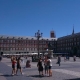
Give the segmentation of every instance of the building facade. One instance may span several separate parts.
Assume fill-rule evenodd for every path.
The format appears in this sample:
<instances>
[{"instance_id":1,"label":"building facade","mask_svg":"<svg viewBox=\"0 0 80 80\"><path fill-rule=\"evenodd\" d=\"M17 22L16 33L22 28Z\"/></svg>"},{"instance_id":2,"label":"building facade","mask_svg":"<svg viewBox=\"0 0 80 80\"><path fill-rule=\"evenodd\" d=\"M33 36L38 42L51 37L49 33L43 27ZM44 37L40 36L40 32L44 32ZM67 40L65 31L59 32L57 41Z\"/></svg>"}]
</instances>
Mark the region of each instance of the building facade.
<instances>
[{"instance_id":1,"label":"building facade","mask_svg":"<svg viewBox=\"0 0 80 80\"><path fill-rule=\"evenodd\" d=\"M57 51L55 52L60 53L69 53L71 55L75 55L73 54L80 55L79 52L80 54L80 33L74 33L74 32L70 35L66 35L68 36L61 37L57 39ZM74 31L74 30L73 29L73 31Z\"/></svg>"},{"instance_id":2,"label":"building facade","mask_svg":"<svg viewBox=\"0 0 80 80\"><path fill-rule=\"evenodd\" d=\"M17 36L19 37L15 36L10 36L0 35L0 53L6 53L4 54L9 53L32 53L37 52L38 42L36 37L23 37ZM57 40L57 38L42 38L44 37L40 38L39 43L39 52L43 52L42 51L47 49L48 47L48 43L55 44Z\"/></svg>"},{"instance_id":3,"label":"building facade","mask_svg":"<svg viewBox=\"0 0 80 80\"><path fill-rule=\"evenodd\" d=\"M69 53L71 56L75 54L80 56L80 32L78 33L74 33L74 28L73 31L71 35L64 36L57 39L58 38L54 38L56 37L54 31L51 31L50 33L51 37L49 38L45 38L43 37L39 39L39 52L42 52L48 49L54 50L52 51L55 53ZM10 36L0 35L0 53L6 53L4 54L9 53L34 53L36 52L37 54L38 50L38 41L36 37L31 37L25 36L27 37L14 36Z\"/></svg>"}]
</instances>

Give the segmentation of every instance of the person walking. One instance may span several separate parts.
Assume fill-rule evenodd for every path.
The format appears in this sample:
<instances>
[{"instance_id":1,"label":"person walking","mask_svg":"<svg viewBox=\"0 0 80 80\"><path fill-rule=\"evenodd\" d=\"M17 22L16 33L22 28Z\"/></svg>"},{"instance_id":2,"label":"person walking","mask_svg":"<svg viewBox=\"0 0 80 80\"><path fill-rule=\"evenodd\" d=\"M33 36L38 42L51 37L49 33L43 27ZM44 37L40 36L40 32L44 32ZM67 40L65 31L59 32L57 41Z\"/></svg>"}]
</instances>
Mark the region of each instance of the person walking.
<instances>
[{"instance_id":1,"label":"person walking","mask_svg":"<svg viewBox=\"0 0 80 80\"><path fill-rule=\"evenodd\" d=\"M58 63L60 67L61 57L62 56L58 56Z\"/></svg>"},{"instance_id":2,"label":"person walking","mask_svg":"<svg viewBox=\"0 0 80 80\"><path fill-rule=\"evenodd\" d=\"M73 57L74 63L76 60L76 56Z\"/></svg>"},{"instance_id":3,"label":"person walking","mask_svg":"<svg viewBox=\"0 0 80 80\"><path fill-rule=\"evenodd\" d=\"M43 70L42 59L40 58L37 64L38 70L39 72L39 76L43 76Z\"/></svg>"},{"instance_id":4,"label":"person walking","mask_svg":"<svg viewBox=\"0 0 80 80\"><path fill-rule=\"evenodd\" d=\"M20 56L17 60L17 65L16 76L19 69L20 69L21 74L24 74L22 72L21 65L21 61Z\"/></svg>"},{"instance_id":5,"label":"person walking","mask_svg":"<svg viewBox=\"0 0 80 80\"><path fill-rule=\"evenodd\" d=\"M64 63L66 60L66 56L64 56Z\"/></svg>"}]
</instances>

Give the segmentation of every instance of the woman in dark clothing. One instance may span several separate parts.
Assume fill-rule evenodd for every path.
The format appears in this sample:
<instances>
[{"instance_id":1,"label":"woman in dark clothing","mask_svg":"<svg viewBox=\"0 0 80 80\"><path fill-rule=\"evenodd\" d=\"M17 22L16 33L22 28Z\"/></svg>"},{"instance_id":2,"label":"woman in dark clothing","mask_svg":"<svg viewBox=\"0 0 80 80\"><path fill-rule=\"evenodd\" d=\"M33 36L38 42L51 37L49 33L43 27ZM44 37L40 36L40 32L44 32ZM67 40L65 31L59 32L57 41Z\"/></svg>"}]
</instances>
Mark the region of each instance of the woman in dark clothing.
<instances>
[{"instance_id":1,"label":"woman in dark clothing","mask_svg":"<svg viewBox=\"0 0 80 80\"><path fill-rule=\"evenodd\" d=\"M23 73L22 72L21 65L21 61L20 56L17 60L17 66L16 75L18 71L19 68L22 75Z\"/></svg>"},{"instance_id":2,"label":"woman in dark clothing","mask_svg":"<svg viewBox=\"0 0 80 80\"><path fill-rule=\"evenodd\" d=\"M43 69L42 60L40 58L37 65L39 73L39 76L41 72L43 76Z\"/></svg>"}]
</instances>

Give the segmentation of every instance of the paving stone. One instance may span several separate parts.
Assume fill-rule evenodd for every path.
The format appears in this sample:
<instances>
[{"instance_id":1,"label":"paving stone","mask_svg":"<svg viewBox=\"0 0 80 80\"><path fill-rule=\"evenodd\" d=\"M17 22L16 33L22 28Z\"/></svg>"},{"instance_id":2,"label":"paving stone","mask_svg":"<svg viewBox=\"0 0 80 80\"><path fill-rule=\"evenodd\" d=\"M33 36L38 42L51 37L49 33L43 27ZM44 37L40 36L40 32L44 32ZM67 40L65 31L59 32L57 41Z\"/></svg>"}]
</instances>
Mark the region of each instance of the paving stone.
<instances>
[{"instance_id":1,"label":"paving stone","mask_svg":"<svg viewBox=\"0 0 80 80\"><path fill-rule=\"evenodd\" d=\"M11 64L10 59L5 59L7 58L3 59L2 63L1 61L0 64L0 73L4 74L2 76L4 79L5 80L5 79L10 80L68 80L73 79L73 80L77 78L79 79L80 75L80 60L78 57L76 62L73 62L73 58L70 58L70 61L68 61L64 62L64 58L61 59L61 65L60 67L57 63L56 65L57 59L52 59L53 68L52 66L53 74L53 76L52 77L48 77L44 76L45 77L39 77L38 73L39 75L38 71L37 66L37 63L35 62L31 62L32 67L30 68L24 68L26 69L23 68L24 75L23 76L19 74L21 73L18 73L18 76L11 76ZM22 64L22 67L26 66L24 65L26 64ZM0 80L3 80L1 77L0 75Z\"/></svg>"}]
</instances>

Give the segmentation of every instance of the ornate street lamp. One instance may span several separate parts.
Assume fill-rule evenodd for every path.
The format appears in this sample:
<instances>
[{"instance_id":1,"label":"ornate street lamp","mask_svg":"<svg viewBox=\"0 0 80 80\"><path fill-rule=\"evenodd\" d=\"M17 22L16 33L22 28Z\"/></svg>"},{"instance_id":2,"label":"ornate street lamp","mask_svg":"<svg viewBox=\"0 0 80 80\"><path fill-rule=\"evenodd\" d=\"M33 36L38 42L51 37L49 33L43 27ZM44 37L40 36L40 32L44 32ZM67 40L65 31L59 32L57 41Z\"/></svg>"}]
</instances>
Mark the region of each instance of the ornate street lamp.
<instances>
[{"instance_id":1,"label":"ornate street lamp","mask_svg":"<svg viewBox=\"0 0 80 80\"><path fill-rule=\"evenodd\" d=\"M38 59L39 57L39 40L42 36L43 33L42 32L41 34L39 29L38 32L35 33L35 37L37 38L38 46L37 48L38 52Z\"/></svg>"}]
</instances>

